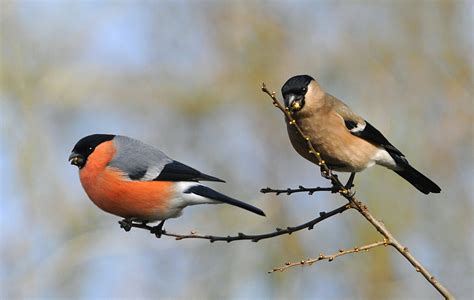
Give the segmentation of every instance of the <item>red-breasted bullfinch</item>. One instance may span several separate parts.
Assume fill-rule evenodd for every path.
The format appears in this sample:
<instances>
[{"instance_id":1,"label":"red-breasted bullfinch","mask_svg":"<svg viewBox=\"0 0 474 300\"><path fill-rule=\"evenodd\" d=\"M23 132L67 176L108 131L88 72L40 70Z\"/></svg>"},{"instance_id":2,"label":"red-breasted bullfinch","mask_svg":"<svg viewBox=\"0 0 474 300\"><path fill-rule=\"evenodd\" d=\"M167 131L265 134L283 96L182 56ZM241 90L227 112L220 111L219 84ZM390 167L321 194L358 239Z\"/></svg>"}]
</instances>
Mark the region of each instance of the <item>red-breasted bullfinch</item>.
<instances>
[{"instance_id":1,"label":"red-breasted bullfinch","mask_svg":"<svg viewBox=\"0 0 474 300\"><path fill-rule=\"evenodd\" d=\"M218 178L208 175L170 158L161 151L140 141L125 136L105 134L93 134L80 139L74 147L69 158L70 163L78 167L81 184L89 197L98 207L107 212L124 218L128 221L149 222L162 221L154 230L158 237L166 219L179 217L186 206L200 204L212 204L225 203L236 206L265 217L264 211L246 203L229 197L199 183L199 181L210 181L225 182Z\"/></svg>"},{"instance_id":2,"label":"red-breasted bullfinch","mask_svg":"<svg viewBox=\"0 0 474 300\"><path fill-rule=\"evenodd\" d=\"M333 170L352 173L348 185L351 186L355 173L377 164L393 170L424 194L437 193L441 191L439 186L411 166L403 154L394 146L374 127L360 116L356 114L344 103L335 97L325 92L311 76L305 75L299 75L288 79L281 89L285 104L289 109L297 123L309 138L315 148L319 152L329 168ZM291 143L297 152L305 158L317 164L316 156L309 153L306 142L291 124L286 124Z\"/></svg>"}]
</instances>

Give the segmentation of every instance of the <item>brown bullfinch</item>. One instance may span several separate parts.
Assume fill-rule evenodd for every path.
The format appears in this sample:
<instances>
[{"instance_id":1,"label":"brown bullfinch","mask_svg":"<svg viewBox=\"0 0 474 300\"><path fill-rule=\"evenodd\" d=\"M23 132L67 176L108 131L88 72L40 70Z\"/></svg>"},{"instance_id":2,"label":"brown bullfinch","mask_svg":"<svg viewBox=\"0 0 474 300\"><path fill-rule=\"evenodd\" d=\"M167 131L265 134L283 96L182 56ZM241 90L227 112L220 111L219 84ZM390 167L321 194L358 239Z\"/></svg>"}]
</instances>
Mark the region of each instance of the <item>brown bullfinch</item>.
<instances>
[{"instance_id":1,"label":"brown bullfinch","mask_svg":"<svg viewBox=\"0 0 474 300\"><path fill-rule=\"evenodd\" d=\"M285 104L300 127L309 138L315 149L319 152L329 168L335 171L352 172L349 182L351 187L355 173L377 164L393 170L424 194L437 193L441 191L439 186L411 166L403 154L394 146L374 127L360 116L356 114L344 103L335 97L325 92L311 76L305 75L299 75L288 79L281 89ZM308 151L307 143L296 130L293 125L287 124L287 129L292 145L299 154L313 163L317 163L316 157Z\"/></svg>"},{"instance_id":2,"label":"brown bullfinch","mask_svg":"<svg viewBox=\"0 0 474 300\"><path fill-rule=\"evenodd\" d=\"M154 227L156 233L158 237L166 219L179 217L186 206L200 204L210 204L227 203L244 209L265 217L264 211L246 203L229 197L199 183L199 181L210 181L225 182L220 179L203 173L186 165L172 159L159 150L142 142L125 136L105 134L93 134L80 139L74 147L68 161L79 168L79 175L82 186L89 197L98 207L107 212L124 218L129 221L147 222L162 221L159 225Z\"/></svg>"}]
</instances>

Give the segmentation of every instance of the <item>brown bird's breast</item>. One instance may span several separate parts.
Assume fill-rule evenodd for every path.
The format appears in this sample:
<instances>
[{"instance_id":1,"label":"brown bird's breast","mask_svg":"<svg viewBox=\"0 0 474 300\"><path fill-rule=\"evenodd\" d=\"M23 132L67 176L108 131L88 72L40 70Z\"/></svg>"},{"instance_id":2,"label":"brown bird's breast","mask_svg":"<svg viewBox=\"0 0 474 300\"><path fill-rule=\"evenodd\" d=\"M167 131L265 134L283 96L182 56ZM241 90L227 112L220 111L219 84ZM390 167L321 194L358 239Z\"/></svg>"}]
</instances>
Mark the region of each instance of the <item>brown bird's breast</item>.
<instances>
[{"instance_id":1,"label":"brown bird's breast","mask_svg":"<svg viewBox=\"0 0 474 300\"><path fill-rule=\"evenodd\" d=\"M125 218L134 217L144 220L152 220L161 219L160 216L166 215L168 210L169 200L173 193L173 183L165 181L132 181L118 169L107 166L115 154L115 149L112 141L100 144L89 157L86 164L80 171L80 180L83 187L90 199L100 208L105 211Z\"/></svg>"},{"instance_id":2,"label":"brown bird's breast","mask_svg":"<svg viewBox=\"0 0 474 300\"><path fill-rule=\"evenodd\" d=\"M296 116L297 123L303 131L309 138L314 148L319 152L328 165L332 165L332 169L336 171L357 172L367 168L371 162L377 150L377 147L368 142L353 135L349 131L345 126L343 119L336 113L332 111L325 114L316 114ZM296 130L294 126L287 124L287 129L291 143L297 152L303 157L316 164L318 162L315 156L309 152L307 143Z\"/></svg>"}]
</instances>

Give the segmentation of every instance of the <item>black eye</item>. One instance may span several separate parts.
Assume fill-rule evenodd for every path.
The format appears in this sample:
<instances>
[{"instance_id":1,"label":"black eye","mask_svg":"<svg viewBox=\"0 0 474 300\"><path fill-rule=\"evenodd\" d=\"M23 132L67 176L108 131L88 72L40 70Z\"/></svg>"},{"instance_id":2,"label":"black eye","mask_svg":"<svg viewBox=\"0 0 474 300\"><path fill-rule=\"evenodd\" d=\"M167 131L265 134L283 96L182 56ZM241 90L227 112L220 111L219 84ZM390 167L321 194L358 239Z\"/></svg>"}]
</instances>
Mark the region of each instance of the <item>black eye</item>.
<instances>
[{"instance_id":1,"label":"black eye","mask_svg":"<svg viewBox=\"0 0 474 300\"><path fill-rule=\"evenodd\" d=\"M305 88L304 86L302 89L302 92L306 92L307 90L306 86Z\"/></svg>"},{"instance_id":2,"label":"black eye","mask_svg":"<svg viewBox=\"0 0 474 300\"><path fill-rule=\"evenodd\" d=\"M93 147L88 147L88 150L91 151L93 150Z\"/></svg>"}]
</instances>

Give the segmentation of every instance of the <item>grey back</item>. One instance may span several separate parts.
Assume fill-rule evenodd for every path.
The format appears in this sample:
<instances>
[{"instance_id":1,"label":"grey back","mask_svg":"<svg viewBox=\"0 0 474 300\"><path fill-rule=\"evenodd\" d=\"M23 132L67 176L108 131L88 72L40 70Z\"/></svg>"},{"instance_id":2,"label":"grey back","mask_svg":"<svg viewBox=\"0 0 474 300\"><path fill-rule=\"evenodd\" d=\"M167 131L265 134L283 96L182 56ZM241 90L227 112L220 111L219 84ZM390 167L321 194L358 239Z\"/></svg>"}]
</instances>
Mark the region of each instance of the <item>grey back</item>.
<instances>
[{"instance_id":1,"label":"grey back","mask_svg":"<svg viewBox=\"0 0 474 300\"><path fill-rule=\"evenodd\" d=\"M154 147L132 138L117 135L113 140L117 150L117 152L114 158L109 164L110 167L114 167L119 169L128 175L131 179L135 178L143 180L152 180L158 176L163 169L165 165L174 161L161 151Z\"/></svg>"}]
</instances>

